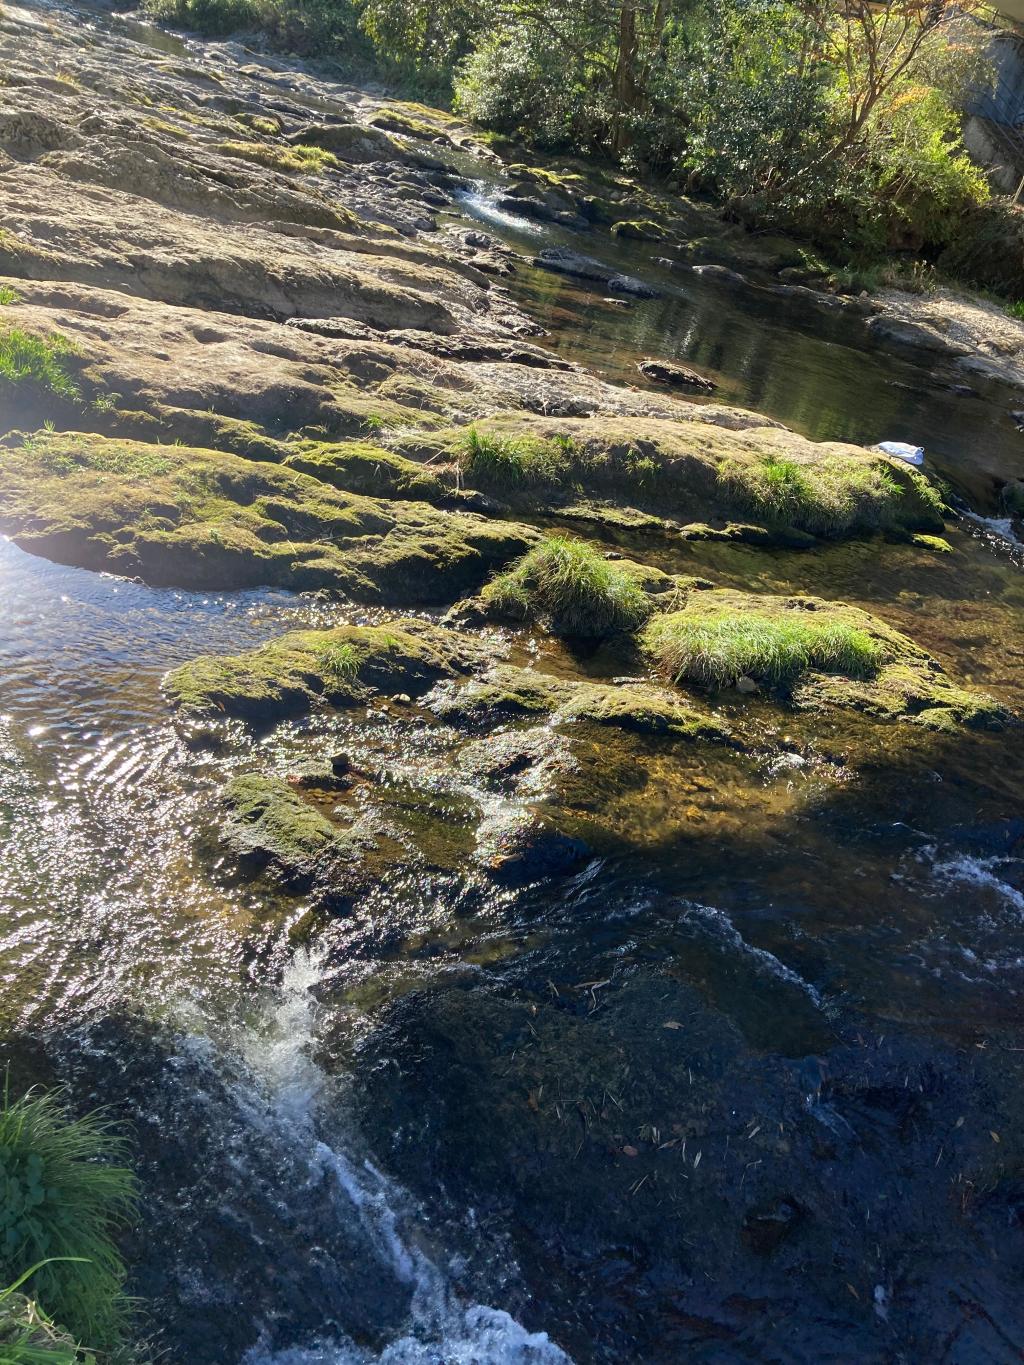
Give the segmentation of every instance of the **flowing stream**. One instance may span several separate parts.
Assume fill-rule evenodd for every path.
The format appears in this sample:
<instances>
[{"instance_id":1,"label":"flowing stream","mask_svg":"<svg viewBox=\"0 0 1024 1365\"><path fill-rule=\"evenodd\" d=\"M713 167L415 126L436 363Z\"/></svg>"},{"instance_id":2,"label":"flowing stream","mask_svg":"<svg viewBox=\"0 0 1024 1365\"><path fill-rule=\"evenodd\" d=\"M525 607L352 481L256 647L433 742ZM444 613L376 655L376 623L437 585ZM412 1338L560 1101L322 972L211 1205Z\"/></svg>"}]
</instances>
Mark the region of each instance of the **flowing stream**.
<instances>
[{"instance_id":1,"label":"flowing stream","mask_svg":"<svg viewBox=\"0 0 1024 1365\"><path fill-rule=\"evenodd\" d=\"M173 728L158 686L165 670L200 653L242 650L298 625L372 619L374 614L280 592L188 595L56 566L0 543L0 1004L15 1076L66 1082L77 1104L106 1103L134 1126L148 1206L128 1255L173 1361L239 1365L556 1365L560 1362L933 1359L927 1325L936 1316L953 1336L943 1361L1019 1361L1024 1334L1017 1283L1024 1184L1019 1017L1024 986L1024 749L1019 733L899 737L859 717L810 723L763 707L764 747L750 762L723 747L673 768L656 744L604 751L592 783L615 836L580 875L513 893L413 869L309 937L310 908L233 873L215 844L216 790L231 771L337 741L387 755L397 782L427 773L448 804L438 837L457 839L461 808L481 795L449 774L445 746L423 732L335 717L232 738L221 750L190 748ZM992 476L1016 474L1023 438L1005 416L1013 395L991 383L970 399L945 392L932 373L855 344L829 322L782 316L753 291L731 293L652 264L657 247L596 244L498 213L486 180L459 206L459 223L480 223L521 251L567 242L661 285L663 298L620 310L578 284L525 267L508 287L550 331L547 343L612 379L632 382L640 356L685 357L717 375L721 399L758 408L817 438L915 440L974 508L950 530L954 554L926 559L905 546L837 545L806 553L731 545L646 544L649 562L753 590L818 593L861 604L910 633L963 678L1015 704L1024 649L1020 547L992 513ZM764 1257L755 1273L737 1261L739 1242L758 1251L813 1204L819 1233L801 1270ZM549 1087L566 1110L567 1158L555 1171L543 1139L517 1137ZM686 1164L685 1232L669 1244L676 1197L640 1170L648 1148ZM640 1174L623 1186L612 1158L573 1166L575 1144L602 1123ZM684 1258L686 1275L636 1255L630 1219L651 1245ZM614 1129L624 1112L647 1112L642 1134ZM746 1206L765 1160L775 1182Z\"/></svg>"}]
</instances>

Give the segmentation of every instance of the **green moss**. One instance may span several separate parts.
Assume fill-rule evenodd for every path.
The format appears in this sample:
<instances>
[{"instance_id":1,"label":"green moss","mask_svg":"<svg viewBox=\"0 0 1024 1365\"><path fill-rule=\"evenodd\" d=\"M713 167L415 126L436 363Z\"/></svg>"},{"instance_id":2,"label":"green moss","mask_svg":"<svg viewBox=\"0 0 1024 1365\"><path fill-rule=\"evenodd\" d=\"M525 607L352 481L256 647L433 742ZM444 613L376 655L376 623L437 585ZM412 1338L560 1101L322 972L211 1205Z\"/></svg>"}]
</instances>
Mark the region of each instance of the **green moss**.
<instances>
[{"instance_id":1,"label":"green moss","mask_svg":"<svg viewBox=\"0 0 1024 1365\"><path fill-rule=\"evenodd\" d=\"M444 513L420 501L386 502L336 490L296 470L191 447L162 446L74 433L42 433L29 438L11 438L0 462L0 526L26 549L63 562L141 577L151 583L196 588L233 588L272 585L309 589L333 586L362 601L444 602L478 587L491 572L521 553L536 536L529 529L466 514Z\"/></svg>"},{"instance_id":2,"label":"green moss","mask_svg":"<svg viewBox=\"0 0 1024 1365\"><path fill-rule=\"evenodd\" d=\"M621 630L634 630L652 613L652 602L635 573L604 558L601 553L584 542L563 536L548 536L531 550L511 568L485 586L483 601L496 612L519 619L549 620L556 633L582 637L600 637Z\"/></svg>"},{"instance_id":3,"label":"green moss","mask_svg":"<svg viewBox=\"0 0 1024 1365\"><path fill-rule=\"evenodd\" d=\"M442 130L436 125L406 113L396 108L386 108L375 112L367 121L368 126L414 138L430 140L442 135Z\"/></svg>"},{"instance_id":4,"label":"green moss","mask_svg":"<svg viewBox=\"0 0 1024 1365\"><path fill-rule=\"evenodd\" d=\"M42 338L13 327L0 332L0 386L25 387L63 399L73 401L80 398L80 389L77 382L68 372L66 360L76 353L74 345L58 332Z\"/></svg>"},{"instance_id":5,"label":"green moss","mask_svg":"<svg viewBox=\"0 0 1024 1365\"><path fill-rule=\"evenodd\" d=\"M364 834L331 821L281 778L248 774L232 779L222 795L227 814L221 838L237 857L273 867L288 884L298 890L316 886L324 895L342 902L361 886L365 875L360 862L373 843Z\"/></svg>"},{"instance_id":6,"label":"green moss","mask_svg":"<svg viewBox=\"0 0 1024 1365\"><path fill-rule=\"evenodd\" d=\"M330 152L319 147L301 144L293 146L269 146L265 143L237 141L227 141L218 144L217 150L226 155L258 164L280 172L306 175L317 174L337 168L339 164L337 157Z\"/></svg>"},{"instance_id":7,"label":"green moss","mask_svg":"<svg viewBox=\"0 0 1024 1365\"><path fill-rule=\"evenodd\" d=\"M275 137L281 134L281 125L275 117L241 113L234 116L235 121L249 129L264 136Z\"/></svg>"},{"instance_id":8,"label":"green moss","mask_svg":"<svg viewBox=\"0 0 1024 1365\"><path fill-rule=\"evenodd\" d=\"M953 548L949 541L942 537L923 533L917 533L912 536L912 543L922 548L928 549L941 554L949 554L953 552Z\"/></svg>"},{"instance_id":9,"label":"green moss","mask_svg":"<svg viewBox=\"0 0 1024 1365\"><path fill-rule=\"evenodd\" d=\"M665 237L665 231L660 225L652 220L622 220L612 224L611 231L614 235L624 239L642 241L662 241Z\"/></svg>"},{"instance_id":10,"label":"green moss","mask_svg":"<svg viewBox=\"0 0 1024 1365\"><path fill-rule=\"evenodd\" d=\"M728 737L728 730L715 718L681 702L673 693L649 684L618 684L565 679L507 665L496 665L484 675L460 686L446 684L428 699L432 710L444 720L486 729L512 719L550 717L555 724L579 723L610 727L630 732L679 738L721 740Z\"/></svg>"},{"instance_id":11,"label":"green moss","mask_svg":"<svg viewBox=\"0 0 1024 1365\"><path fill-rule=\"evenodd\" d=\"M332 444L310 442L302 444L297 451L285 459L285 465L342 490L373 496L434 501L450 492L430 469L368 442Z\"/></svg>"},{"instance_id":12,"label":"green moss","mask_svg":"<svg viewBox=\"0 0 1024 1365\"><path fill-rule=\"evenodd\" d=\"M727 686L744 676L778 690L782 697L803 709L853 708L888 720L910 720L935 728L941 725L1002 726L1011 720L1006 709L985 695L957 687L934 659L905 636L857 607L815 599L760 596L725 590L691 591L683 609L654 618L643 633L642 644L663 675L680 684Z\"/></svg>"},{"instance_id":13,"label":"green moss","mask_svg":"<svg viewBox=\"0 0 1024 1365\"><path fill-rule=\"evenodd\" d=\"M267 720L306 710L323 701L339 706L364 702L379 691L421 694L439 678L452 677L479 660L483 646L465 635L410 618L381 626L343 626L332 629L291 632L257 649L230 656L202 656L169 673L163 687L172 705L193 717L235 716L250 719Z\"/></svg>"}]
</instances>

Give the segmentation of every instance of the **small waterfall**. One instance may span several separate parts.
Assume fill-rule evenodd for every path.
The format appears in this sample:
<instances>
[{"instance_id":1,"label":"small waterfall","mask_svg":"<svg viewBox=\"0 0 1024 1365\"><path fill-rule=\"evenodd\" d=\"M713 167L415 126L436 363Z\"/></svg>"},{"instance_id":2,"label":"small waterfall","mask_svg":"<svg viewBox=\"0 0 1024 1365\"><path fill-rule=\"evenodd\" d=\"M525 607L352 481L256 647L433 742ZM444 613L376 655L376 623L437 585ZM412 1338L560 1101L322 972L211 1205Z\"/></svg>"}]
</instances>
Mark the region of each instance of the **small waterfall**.
<instances>
[{"instance_id":1,"label":"small waterfall","mask_svg":"<svg viewBox=\"0 0 1024 1365\"><path fill-rule=\"evenodd\" d=\"M324 1142L317 1136L316 1117L327 1078L308 1053L315 1023L312 992L322 965L315 954L300 955L287 971L265 1032L247 1033L241 1048L243 1058L263 1088L263 1095L253 1095L252 1122L286 1129L292 1148L304 1151L311 1185L333 1191L333 1214L344 1223L356 1219L377 1256L410 1291L408 1321L401 1336L375 1355L344 1337L299 1348L271 1349L259 1345L247 1353L242 1365L571 1365L569 1357L542 1332L529 1333L504 1310L462 1302L450 1286L442 1269L404 1232L415 1220L416 1210L410 1198L394 1184L367 1158Z\"/></svg>"}]
</instances>

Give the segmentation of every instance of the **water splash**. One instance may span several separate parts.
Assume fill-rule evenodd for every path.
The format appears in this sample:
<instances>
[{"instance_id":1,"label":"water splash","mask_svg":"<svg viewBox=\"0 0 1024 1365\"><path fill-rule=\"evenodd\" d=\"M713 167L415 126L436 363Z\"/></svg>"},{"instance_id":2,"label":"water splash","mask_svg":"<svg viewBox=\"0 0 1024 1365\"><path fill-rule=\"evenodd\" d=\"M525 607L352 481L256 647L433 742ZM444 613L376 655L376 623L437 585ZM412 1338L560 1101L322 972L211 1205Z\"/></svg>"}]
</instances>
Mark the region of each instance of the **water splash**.
<instances>
[{"instance_id":1,"label":"water splash","mask_svg":"<svg viewBox=\"0 0 1024 1365\"><path fill-rule=\"evenodd\" d=\"M247 1352L242 1365L572 1365L569 1357L543 1332L529 1332L504 1310L462 1301L435 1260L407 1232L418 1216L411 1198L385 1176L368 1157L321 1140L316 1121L327 1078L309 1054L316 1020L312 988L320 978L323 962L315 952L297 956L286 972L277 1001L269 1012L266 1029L246 1032L239 1048L246 1063L265 1090L265 1099L254 1096L253 1121L263 1123L269 1118L288 1129L291 1145L307 1151L310 1184L332 1188L338 1219L356 1218L377 1255L412 1292L404 1334L375 1355L345 1337L276 1351L260 1345Z\"/></svg>"}]
</instances>

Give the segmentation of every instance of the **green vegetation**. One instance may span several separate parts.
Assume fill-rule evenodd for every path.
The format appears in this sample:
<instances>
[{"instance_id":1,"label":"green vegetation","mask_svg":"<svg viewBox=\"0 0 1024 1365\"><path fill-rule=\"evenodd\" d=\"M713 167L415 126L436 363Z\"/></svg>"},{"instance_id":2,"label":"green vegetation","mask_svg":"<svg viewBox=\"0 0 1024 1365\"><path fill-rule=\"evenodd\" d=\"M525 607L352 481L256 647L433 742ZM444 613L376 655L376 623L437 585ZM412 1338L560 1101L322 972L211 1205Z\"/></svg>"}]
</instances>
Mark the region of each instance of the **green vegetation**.
<instances>
[{"instance_id":1,"label":"green vegetation","mask_svg":"<svg viewBox=\"0 0 1024 1365\"><path fill-rule=\"evenodd\" d=\"M280 172L300 174L316 174L337 168L340 163L332 153L321 148L302 144L293 146L268 145L263 143L240 141L228 141L218 144L218 150L228 156L256 163Z\"/></svg>"},{"instance_id":2,"label":"green vegetation","mask_svg":"<svg viewBox=\"0 0 1024 1365\"><path fill-rule=\"evenodd\" d=\"M67 338L57 332L43 339L15 327L0 332L0 385L27 386L61 399L75 401L80 397L80 389L75 379L67 372L66 359L75 354L75 348Z\"/></svg>"},{"instance_id":3,"label":"green vegetation","mask_svg":"<svg viewBox=\"0 0 1024 1365\"><path fill-rule=\"evenodd\" d=\"M656 618L647 628L643 641L662 669L674 682L691 682L706 686L726 687L744 676L773 685L785 685L809 669L841 673L853 678L868 678L877 673L885 657L881 645L866 632L822 614L797 610L770 615L751 612L736 614L724 610L716 612L682 612Z\"/></svg>"},{"instance_id":4,"label":"green vegetation","mask_svg":"<svg viewBox=\"0 0 1024 1365\"><path fill-rule=\"evenodd\" d=\"M236 655L200 657L171 672L165 680L165 693L174 706L195 717L228 715L263 720L310 709L323 700L340 707L366 701L377 691L423 692L439 678L454 676L480 653L479 647L463 635L420 621L403 619L384 626L349 626L289 633L259 648Z\"/></svg>"},{"instance_id":5,"label":"green vegetation","mask_svg":"<svg viewBox=\"0 0 1024 1365\"><path fill-rule=\"evenodd\" d=\"M11 435L0 459L0 527L25 549L84 567L103 568L158 584L203 589L271 585L309 589L335 587L362 601L443 602L477 588L492 572L523 552L536 536L529 528L464 513L444 512L411 500L385 502L339 491L295 469L193 447L115 440L79 433L40 432L28 438Z\"/></svg>"},{"instance_id":6,"label":"green vegetation","mask_svg":"<svg viewBox=\"0 0 1024 1365\"><path fill-rule=\"evenodd\" d=\"M507 571L487 584L482 595L487 605L501 614L520 619L548 618L556 633L579 637L599 637L621 630L634 630L652 613L652 602L634 572L606 560L599 551L581 541L562 536L548 536Z\"/></svg>"},{"instance_id":7,"label":"green vegetation","mask_svg":"<svg viewBox=\"0 0 1024 1365\"><path fill-rule=\"evenodd\" d=\"M123 1294L125 1268L111 1234L133 1214L136 1196L135 1178L124 1164L128 1146L99 1115L70 1120L55 1095L33 1092L16 1101L5 1096L0 1112L0 1171L5 1195L0 1211L0 1278L9 1283L43 1261L32 1277L32 1293L47 1315L93 1349L109 1350L121 1342L127 1321L127 1306ZM19 1359L33 1360L24 1341Z\"/></svg>"},{"instance_id":8,"label":"green vegetation","mask_svg":"<svg viewBox=\"0 0 1024 1365\"><path fill-rule=\"evenodd\" d=\"M73 1339L50 1319L35 1301L18 1291L31 1277L39 1267L32 1267L0 1293L0 1360L6 1365L81 1365L83 1357ZM87 1360L95 1359L90 1355Z\"/></svg>"},{"instance_id":9,"label":"green vegetation","mask_svg":"<svg viewBox=\"0 0 1024 1365\"><path fill-rule=\"evenodd\" d=\"M825 456L812 465L770 452L754 462L725 461L719 466L718 479L735 506L773 526L794 526L815 534L838 534L896 526L905 521L907 484L926 520L942 519L942 500L924 477L912 471L901 473L905 483L897 482L894 466L881 459L857 462L838 456Z\"/></svg>"},{"instance_id":10,"label":"green vegetation","mask_svg":"<svg viewBox=\"0 0 1024 1365\"><path fill-rule=\"evenodd\" d=\"M508 435L472 427L467 430L457 454L459 466L468 481L475 486L496 491L507 491L542 486L550 488L559 485L570 464L571 443L563 440Z\"/></svg>"},{"instance_id":11,"label":"green vegetation","mask_svg":"<svg viewBox=\"0 0 1024 1365\"><path fill-rule=\"evenodd\" d=\"M0 285L0 306L10 306L19 302L21 297L13 287L5 285Z\"/></svg>"}]
</instances>

